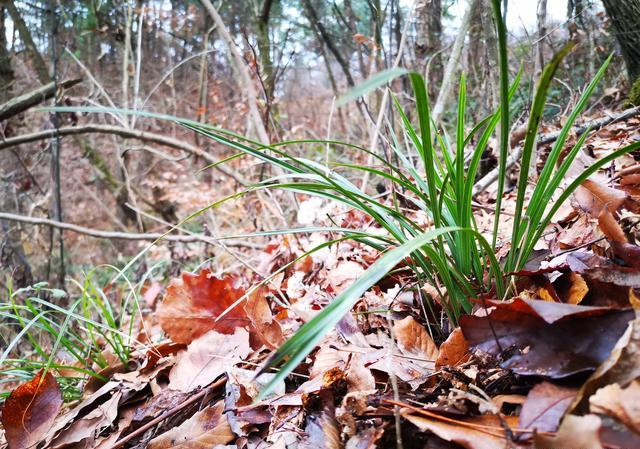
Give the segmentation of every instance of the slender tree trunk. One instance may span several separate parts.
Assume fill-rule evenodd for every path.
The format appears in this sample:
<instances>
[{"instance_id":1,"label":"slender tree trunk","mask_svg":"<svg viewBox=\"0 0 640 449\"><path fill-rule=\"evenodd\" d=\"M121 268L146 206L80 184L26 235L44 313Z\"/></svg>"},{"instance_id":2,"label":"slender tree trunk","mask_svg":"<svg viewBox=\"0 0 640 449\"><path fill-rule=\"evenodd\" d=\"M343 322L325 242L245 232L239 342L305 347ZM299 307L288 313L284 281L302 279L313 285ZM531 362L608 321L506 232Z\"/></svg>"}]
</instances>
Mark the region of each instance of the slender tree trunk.
<instances>
[{"instance_id":1,"label":"slender tree trunk","mask_svg":"<svg viewBox=\"0 0 640 449\"><path fill-rule=\"evenodd\" d=\"M308 19L312 26L316 28L319 34L322 38L327 47L334 57L340 66L345 76L348 85L352 87L356 85L350 71L348 59L344 57L337 47L335 43L324 26L310 0L303 0L303 2Z\"/></svg>"},{"instance_id":2,"label":"slender tree trunk","mask_svg":"<svg viewBox=\"0 0 640 449\"><path fill-rule=\"evenodd\" d=\"M0 226L2 233L0 240L0 267L9 271L14 283L14 287L18 288L27 286L33 283L32 271L25 254L21 240L21 231L19 226L4 220L0 220ZM4 103L10 99L13 93L14 73L11 63L11 56L6 36L5 20L7 16L5 7L0 4L0 103ZM8 175L12 182L3 183L0 190L0 206L4 212L15 208L14 200L15 196L14 184L21 172L18 156L14 154L9 154L0 158L0 171L4 175ZM13 131L14 116L0 123L0 137L4 139L11 136Z\"/></svg>"},{"instance_id":3,"label":"slender tree trunk","mask_svg":"<svg viewBox=\"0 0 640 449\"><path fill-rule=\"evenodd\" d=\"M2 4L6 7L8 11L15 28L16 28L25 47L27 53L40 82L46 84L51 81L51 78L46 63L39 52L30 32L20 13L12 0L2 0Z\"/></svg>"},{"instance_id":4,"label":"slender tree trunk","mask_svg":"<svg viewBox=\"0 0 640 449\"><path fill-rule=\"evenodd\" d=\"M419 73L423 73L429 84L429 93L433 98L436 94L436 90L442 80L442 60L440 52L442 44L442 0L418 0L415 7L416 27L416 37L414 49L417 61L417 69Z\"/></svg>"}]
</instances>

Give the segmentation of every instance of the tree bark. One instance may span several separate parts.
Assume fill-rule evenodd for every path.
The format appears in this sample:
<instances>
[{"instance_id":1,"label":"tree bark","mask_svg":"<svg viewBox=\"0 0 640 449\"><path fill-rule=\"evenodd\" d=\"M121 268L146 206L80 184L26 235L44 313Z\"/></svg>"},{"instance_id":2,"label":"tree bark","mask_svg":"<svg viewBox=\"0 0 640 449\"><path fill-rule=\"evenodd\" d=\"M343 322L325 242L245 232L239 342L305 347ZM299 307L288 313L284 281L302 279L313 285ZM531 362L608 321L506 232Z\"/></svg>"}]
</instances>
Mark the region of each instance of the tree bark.
<instances>
[{"instance_id":1,"label":"tree bark","mask_svg":"<svg viewBox=\"0 0 640 449\"><path fill-rule=\"evenodd\" d=\"M613 32L620 46L623 57L625 61L630 84L632 84L640 78L640 0L603 0L603 2L606 12L612 23Z\"/></svg>"},{"instance_id":2,"label":"tree bark","mask_svg":"<svg viewBox=\"0 0 640 449\"><path fill-rule=\"evenodd\" d=\"M435 96L436 89L442 80L442 59L439 53L442 45L442 0L418 0L415 7L416 33L416 38L414 48L417 61L417 70L427 78L429 87L429 92L431 96ZM425 73L428 65L429 72ZM431 63L427 64L430 58Z\"/></svg>"},{"instance_id":3,"label":"tree bark","mask_svg":"<svg viewBox=\"0 0 640 449\"><path fill-rule=\"evenodd\" d=\"M38 50L34 42L28 27L24 21L20 13L12 0L0 0L0 1L7 9L15 27L18 31L19 35L25 46L26 51L33 65L33 67L41 83L46 84L51 81L51 77L49 71L45 62Z\"/></svg>"}]
</instances>

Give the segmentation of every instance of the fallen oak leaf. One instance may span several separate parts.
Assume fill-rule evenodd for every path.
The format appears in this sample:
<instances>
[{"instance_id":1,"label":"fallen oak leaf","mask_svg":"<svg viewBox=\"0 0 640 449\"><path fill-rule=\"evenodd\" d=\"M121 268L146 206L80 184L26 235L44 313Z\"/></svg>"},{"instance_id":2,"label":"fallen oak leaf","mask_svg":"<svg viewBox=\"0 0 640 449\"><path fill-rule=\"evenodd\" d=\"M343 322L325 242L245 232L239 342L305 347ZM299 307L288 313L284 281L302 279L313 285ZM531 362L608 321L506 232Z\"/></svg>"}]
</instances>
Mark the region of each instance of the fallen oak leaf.
<instances>
[{"instance_id":1,"label":"fallen oak leaf","mask_svg":"<svg viewBox=\"0 0 640 449\"><path fill-rule=\"evenodd\" d=\"M10 449L25 449L36 445L47 433L54 421L63 403L60 387L50 371L45 372L43 368L33 379L17 387L10 395L3 404L1 421L5 431L5 437Z\"/></svg>"},{"instance_id":2,"label":"fallen oak leaf","mask_svg":"<svg viewBox=\"0 0 640 449\"><path fill-rule=\"evenodd\" d=\"M600 439L600 431L602 422L600 418L594 415L579 416L571 415L567 415L564 419L557 433L553 436L541 434L534 434L535 449L548 449L569 448L592 449L603 449L603 445Z\"/></svg>"},{"instance_id":3,"label":"fallen oak leaf","mask_svg":"<svg viewBox=\"0 0 640 449\"><path fill-rule=\"evenodd\" d=\"M438 348L425 328L421 325L411 316L408 316L403 319L394 323L393 328L393 332L399 348L404 354L432 361L435 361L438 357Z\"/></svg>"}]
</instances>

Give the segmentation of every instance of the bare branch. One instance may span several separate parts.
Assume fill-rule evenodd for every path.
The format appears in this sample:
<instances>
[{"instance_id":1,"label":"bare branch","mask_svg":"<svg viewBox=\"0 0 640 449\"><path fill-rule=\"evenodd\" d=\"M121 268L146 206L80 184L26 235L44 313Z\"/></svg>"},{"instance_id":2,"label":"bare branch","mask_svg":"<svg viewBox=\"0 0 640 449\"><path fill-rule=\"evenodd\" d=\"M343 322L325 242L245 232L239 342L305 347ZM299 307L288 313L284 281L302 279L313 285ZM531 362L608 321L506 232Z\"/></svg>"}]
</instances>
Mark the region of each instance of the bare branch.
<instances>
[{"instance_id":1,"label":"bare branch","mask_svg":"<svg viewBox=\"0 0 640 449\"><path fill-rule=\"evenodd\" d=\"M24 223L32 225L43 225L73 232L97 238L116 240L141 241L154 241L161 238L166 241L186 243L192 243L199 242L211 244L216 244L220 240L224 240L225 245L253 248L263 248L261 244L254 244L245 241L221 239L198 234L184 235L168 235L164 236L160 233L132 233L116 231L107 231L94 229L69 223L61 222L45 218L26 216L4 212L0 212L0 220L6 220Z\"/></svg>"},{"instance_id":2,"label":"bare branch","mask_svg":"<svg viewBox=\"0 0 640 449\"><path fill-rule=\"evenodd\" d=\"M218 162L217 159L199 148L184 141L145 131L136 130L112 125L88 124L84 125L59 128L58 132L60 136L94 133L113 134L125 138L135 139L167 146L173 148L190 153L199 157L212 164ZM0 151L12 147L23 144L50 138L55 135L56 130L52 129L45 130L13 137L0 142ZM214 167L222 173L230 177L243 186L250 184L236 174L220 166Z\"/></svg>"},{"instance_id":3,"label":"bare branch","mask_svg":"<svg viewBox=\"0 0 640 449\"><path fill-rule=\"evenodd\" d=\"M13 98L0 106L0 121L5 120L22 112L52 97L55 93L56 86L51 82L23 95ZM68 88L80 83L83 79L71 79L59 82L59 87Z\"/></svg>"},{"instance_id":4,"label":"bare branch","mask_svg":"<svg viewBox=\"0 0 640 449\"><path fill-rule=\"evenodd\" d=\"M581 125L574 126L573 130L580 136L589 129L591 133L614 122L630 118L640 114L640 105L623 111L617 114L603 117ZM500 168L496 167L488 173L475 184L473 190L473 195L480 193L486 189L490 185L498 179L499 169ZM560 136L560 131L540 135L536 145L542 145L550 143L556 140ZM512 153L507 160L507 168L509 168L518 161L523 147L517 147Z\"/></svg>"}]
</instances>

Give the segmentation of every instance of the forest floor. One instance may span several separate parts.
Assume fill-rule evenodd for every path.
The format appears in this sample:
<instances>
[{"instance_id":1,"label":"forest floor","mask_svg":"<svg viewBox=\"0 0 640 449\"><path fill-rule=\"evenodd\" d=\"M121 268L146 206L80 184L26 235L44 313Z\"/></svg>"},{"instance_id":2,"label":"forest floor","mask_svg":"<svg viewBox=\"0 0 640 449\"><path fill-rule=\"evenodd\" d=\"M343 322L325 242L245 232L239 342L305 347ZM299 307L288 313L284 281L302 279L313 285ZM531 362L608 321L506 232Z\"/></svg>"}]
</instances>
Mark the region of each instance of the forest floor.
<instances>
[{"instance_id":1,"label":"forest floor","mask_svg":"<svg viewBox=\"0 0 640 449\"><path fill-rule=\"evenodd\" d=\"M473 298L473 311L459 318L458 327L426 321L425 295L436 309L441 306L432 285L417 289L411 273L398 270L377 283L293 373L264 399L257 395L274 374L254 375L269 354L364 272L380 255L372 249L347 240L305 256L311 248L331 239L326 233L274 238L262 249L242 248L257 273L276 274L268 285L257 287L258 275L215 274L208 268L180 275L165 285L149 281L142 294L142 310L132 323L137 344L125 362L103 340L102 355L110 364L83 384L82 398L63 404L57 379L68 372L52 369L15 388L4 404L2 437L14 448L133 448L395 448L640 448L640 320L635 314L640 306L640 161L640 155L630 154L584 184L558 213L535 255L519 275L517 298ZM313 198L303 199L296 219L300 225L328 225L371 230L375 225L364 215ZM586 148L595 159L640 138L640 118L633 118L605 127L589 137ZM490 194L478 196L477 222L481 230L490 227ZM509 211L516 201L513 193L506 194L504 230L510 229ZM184 205L210 200L201 190L195 198L181 200ZM177 179L167 179L163 187L170 197ZM416 211L408 211L418 223L426 220Z\"/></svg>"}]
</instances>

